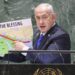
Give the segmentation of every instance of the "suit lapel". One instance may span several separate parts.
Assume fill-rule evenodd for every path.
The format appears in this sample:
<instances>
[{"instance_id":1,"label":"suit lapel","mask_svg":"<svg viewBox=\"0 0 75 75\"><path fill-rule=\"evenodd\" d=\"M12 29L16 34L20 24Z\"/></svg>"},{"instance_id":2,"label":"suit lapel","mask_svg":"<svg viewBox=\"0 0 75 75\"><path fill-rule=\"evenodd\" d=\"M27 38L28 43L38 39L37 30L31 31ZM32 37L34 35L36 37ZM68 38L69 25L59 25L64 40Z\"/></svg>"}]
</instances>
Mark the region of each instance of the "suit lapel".
<instances>
[{"instance_id":1,"label":"suit lapel","mask_svg":"<svg viewBox=\"0 0 75 75\"><path fill-rule=\"evenodd\" d=\"M39 37L40 33L39 32L35 34L37 35L33 37L35 37L33 40L33 45L34 49L37 49L37 41Z\"/></svg>"}]
</instances>

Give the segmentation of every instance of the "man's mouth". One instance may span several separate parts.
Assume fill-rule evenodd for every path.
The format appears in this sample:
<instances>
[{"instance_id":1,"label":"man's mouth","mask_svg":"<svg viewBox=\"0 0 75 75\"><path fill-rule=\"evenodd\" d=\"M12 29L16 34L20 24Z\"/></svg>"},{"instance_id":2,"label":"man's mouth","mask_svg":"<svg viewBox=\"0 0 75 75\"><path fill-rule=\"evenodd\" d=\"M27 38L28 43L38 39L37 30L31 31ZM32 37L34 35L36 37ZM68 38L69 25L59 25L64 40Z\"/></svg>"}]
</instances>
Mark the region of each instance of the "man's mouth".
<instances>
[{"instance_id":1,"label":"man's mouth","mask_svg":"<svg viewBox=\"0 0 75 75\"><path fill-rule=\"evenodd\" d=\"M45 28L45 26L40 26L40 28Z\"/></svg>"}]
</instances>

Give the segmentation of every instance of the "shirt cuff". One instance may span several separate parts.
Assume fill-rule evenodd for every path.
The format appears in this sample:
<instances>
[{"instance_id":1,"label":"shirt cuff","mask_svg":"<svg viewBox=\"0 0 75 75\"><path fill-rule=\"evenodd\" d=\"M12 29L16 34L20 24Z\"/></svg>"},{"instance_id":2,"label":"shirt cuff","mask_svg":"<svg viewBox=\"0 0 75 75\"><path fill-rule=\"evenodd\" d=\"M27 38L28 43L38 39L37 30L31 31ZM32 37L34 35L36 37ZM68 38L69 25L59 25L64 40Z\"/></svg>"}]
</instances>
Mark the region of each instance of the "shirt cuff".
<instances>
[{"instance_id":1,"label":"shirt cuff","mask_svg":"<svg viewBox=\"0 0 75 75\"><path fill-rule=\"evenodd\" d=\"M24 47L23 47L22 51L28 51L30 49L28 48L30 47L26 46ZM26 53L20 53L25 56L28 54Z\"/></svg>"}]
</instances>

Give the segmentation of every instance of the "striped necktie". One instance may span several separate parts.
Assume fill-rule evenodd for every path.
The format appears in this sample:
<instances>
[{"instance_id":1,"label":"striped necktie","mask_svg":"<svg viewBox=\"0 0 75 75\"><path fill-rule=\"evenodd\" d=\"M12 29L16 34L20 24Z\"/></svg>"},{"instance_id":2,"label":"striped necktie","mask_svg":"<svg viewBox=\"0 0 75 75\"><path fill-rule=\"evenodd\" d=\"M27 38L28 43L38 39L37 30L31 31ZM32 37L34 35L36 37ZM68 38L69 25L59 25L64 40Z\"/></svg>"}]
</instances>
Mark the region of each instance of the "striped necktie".
<instances>
[{"instance_id":1,"label":"striped necktie","mask_svg":"<svg viewBox=\"0 0 75 75\"><path fill-rule=\"evenodd\" d=\"M42 33L37 41L37 48L38 48L44 36Z\"/></svg>"}]
</instances>

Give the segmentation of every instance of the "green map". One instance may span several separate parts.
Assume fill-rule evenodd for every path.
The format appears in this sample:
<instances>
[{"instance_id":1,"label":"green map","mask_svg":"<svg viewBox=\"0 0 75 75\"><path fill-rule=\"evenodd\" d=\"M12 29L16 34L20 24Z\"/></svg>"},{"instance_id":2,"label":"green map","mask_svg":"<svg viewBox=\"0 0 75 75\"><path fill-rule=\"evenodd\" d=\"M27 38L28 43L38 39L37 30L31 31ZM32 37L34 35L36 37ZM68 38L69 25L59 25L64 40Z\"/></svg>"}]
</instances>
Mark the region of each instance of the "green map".
<instances>
[{"instance_id":1,"label":"green map","mask_svg":"<svg viewBox=\"0 0 75 75\"><path fill-rule=\"evenodd\" d=\"M12 50L14 46L14 45L13 41L5 39L6 38L0 37L0 56L5 56L3 55L8 53L8 50Z\"/></svg>"}]
</instances>

